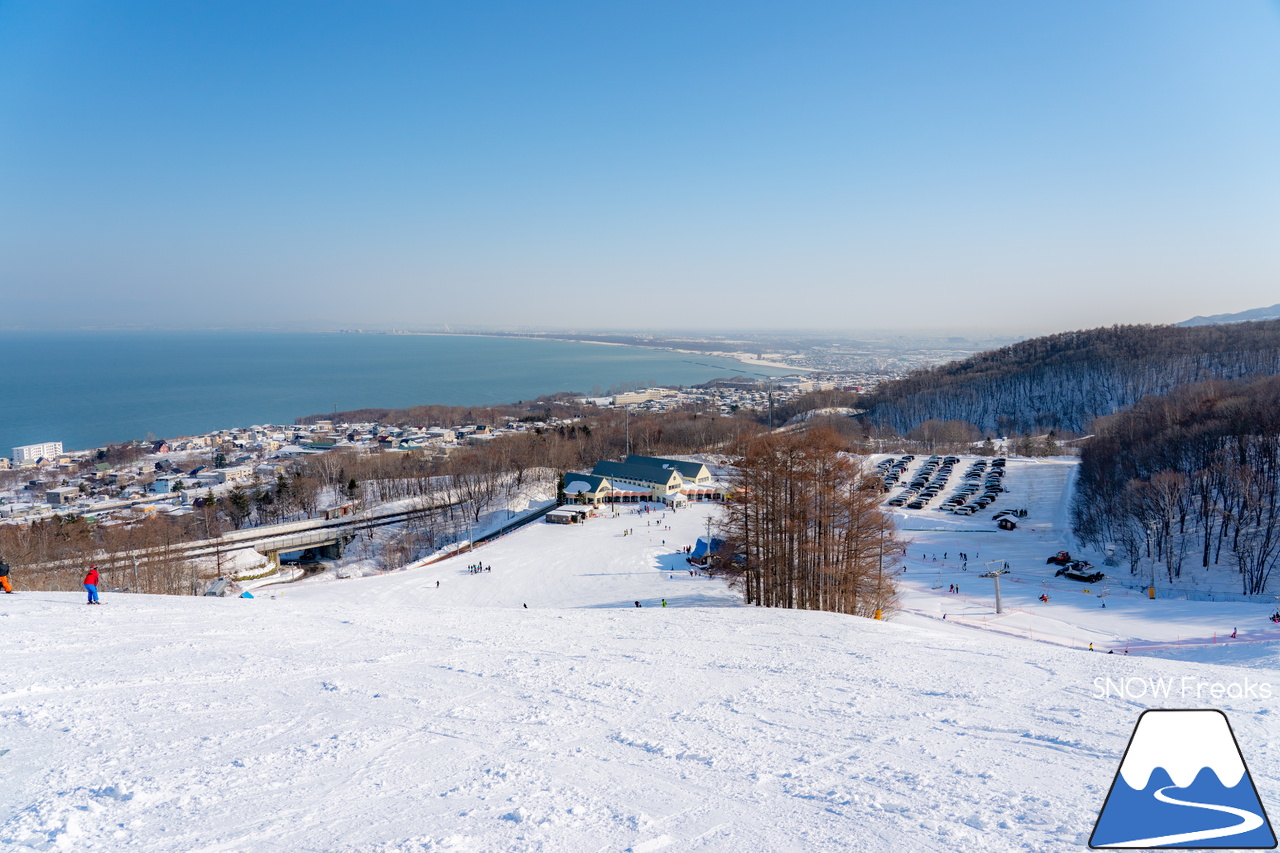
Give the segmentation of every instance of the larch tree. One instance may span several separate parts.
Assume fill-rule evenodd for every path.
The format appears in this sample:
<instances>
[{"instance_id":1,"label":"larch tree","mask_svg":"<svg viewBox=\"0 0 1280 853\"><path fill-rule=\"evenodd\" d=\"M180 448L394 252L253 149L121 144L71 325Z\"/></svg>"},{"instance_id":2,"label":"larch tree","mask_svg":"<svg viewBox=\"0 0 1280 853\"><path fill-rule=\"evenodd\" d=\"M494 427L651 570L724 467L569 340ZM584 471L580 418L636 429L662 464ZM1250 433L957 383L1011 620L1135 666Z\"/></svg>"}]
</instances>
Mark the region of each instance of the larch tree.
<instances>
[{"instance_id":1,"label":"larch tree","mask_svg":"<svg viewBox=\"0 0 1280 853\"><path fill-rule=\"evenodd\" d=\"M837 434L823 428L798 433L761 435L747 439L740 447L733 492L723 509L719 533L732 557L720 565L742 586L747 603L772 607L823 610L867 616L892 609L896 598L892 571L902 550L891 519L880 506L881 492L858 458L843 452Z\"/></svg>"}]
</instances>

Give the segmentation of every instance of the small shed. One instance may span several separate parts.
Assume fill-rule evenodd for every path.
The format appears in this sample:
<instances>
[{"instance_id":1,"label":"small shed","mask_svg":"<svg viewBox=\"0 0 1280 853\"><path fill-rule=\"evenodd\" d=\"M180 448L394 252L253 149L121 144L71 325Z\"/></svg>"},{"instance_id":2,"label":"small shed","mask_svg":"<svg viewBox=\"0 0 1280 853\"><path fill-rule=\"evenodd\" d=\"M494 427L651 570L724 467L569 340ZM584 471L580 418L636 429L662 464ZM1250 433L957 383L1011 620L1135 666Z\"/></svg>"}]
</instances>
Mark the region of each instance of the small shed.
<instances>
[{"instance_id":1,"label":"small shed","mask_svg":"<svg viewBox=\"0 0 1280 853\"><path fill-rule=\"evenodd\" d=\"M1010 514L1005 514L1000 516L996 519L997 525L1001 530L1013 530L1017 528L1016 520L1017 516Z\"/></svg>"},{"instance_id":2,"label":"small shed","mask_svg":"<svg viewBox=\"0 0 1280 853\"><path fill-rule=\"evenodd\" d=\"M547 523L570 524L580 523L586 520L590 512L590 508L583 506L564 506L548 512L545 516Z\"/></svg>"}]
</instances>

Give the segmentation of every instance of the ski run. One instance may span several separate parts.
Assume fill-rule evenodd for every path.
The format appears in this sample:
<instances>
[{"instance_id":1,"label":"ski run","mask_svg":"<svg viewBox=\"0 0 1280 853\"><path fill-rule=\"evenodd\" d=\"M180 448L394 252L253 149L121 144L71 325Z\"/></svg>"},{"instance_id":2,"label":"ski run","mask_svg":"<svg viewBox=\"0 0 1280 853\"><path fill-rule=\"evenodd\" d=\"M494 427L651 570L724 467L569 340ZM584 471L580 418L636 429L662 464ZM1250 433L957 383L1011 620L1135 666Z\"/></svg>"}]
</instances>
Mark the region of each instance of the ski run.
<instances>
[{"instance_id":1,"label":"ski run","mask_svg":"<svg viewBox=\"0 0 1280 853\"><path fill-rule=\"evenodd\" d=\"M747 608L721 581L691 574L681 550L706 534L710 505L669 512L604 512L580 525L533 524L466 554L382 575L260 587L252 599L102 594L104 607L85 607L83 594L25 592L0 599L0 849L71 851L637 851L1078 851L1084 849L1138 716L1145 708L1220 708L1227 713L1263 802L1280 812L1280 665L1273 602L1195 601L1147 597L1125 566L1106 570L1120 580L1089 585L1057 576L1045 558L1067 549L1101 567L1105 554L1080 551L1066 525L1073 461L1010 459L1004 493L990 511L963 518L928 510L895 510L907 546L900 611L885 623L832 614ZM995 614L993 582L978 575L1008 562L1001 589L1005 614ZM1015 531L996 531L992 512L1025 508ZM1194 569L1203 590L1228 590L1226 579Z\"/></svg>"}]
</instances>

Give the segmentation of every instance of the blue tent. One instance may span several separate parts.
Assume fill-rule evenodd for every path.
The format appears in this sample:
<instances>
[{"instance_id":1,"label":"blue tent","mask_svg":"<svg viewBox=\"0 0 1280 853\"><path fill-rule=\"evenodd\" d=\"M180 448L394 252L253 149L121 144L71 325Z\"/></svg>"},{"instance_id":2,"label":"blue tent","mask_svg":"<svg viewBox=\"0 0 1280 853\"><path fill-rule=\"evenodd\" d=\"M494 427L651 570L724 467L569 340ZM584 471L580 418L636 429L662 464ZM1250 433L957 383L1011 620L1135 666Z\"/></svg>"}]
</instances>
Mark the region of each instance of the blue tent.
<instances>
[{"instance_id":1,"label":"blue tent","mask_svg":"<svg viewBox=\"0 0 1280 853\"><path fill-rule=\"evenodd\" d=\"M724 541L718 538L713 537L709 540L703 537L699 537L690 555L690 560L694 560L705 561L710 555L723 546Z\"/></svg>"}]
</instances>

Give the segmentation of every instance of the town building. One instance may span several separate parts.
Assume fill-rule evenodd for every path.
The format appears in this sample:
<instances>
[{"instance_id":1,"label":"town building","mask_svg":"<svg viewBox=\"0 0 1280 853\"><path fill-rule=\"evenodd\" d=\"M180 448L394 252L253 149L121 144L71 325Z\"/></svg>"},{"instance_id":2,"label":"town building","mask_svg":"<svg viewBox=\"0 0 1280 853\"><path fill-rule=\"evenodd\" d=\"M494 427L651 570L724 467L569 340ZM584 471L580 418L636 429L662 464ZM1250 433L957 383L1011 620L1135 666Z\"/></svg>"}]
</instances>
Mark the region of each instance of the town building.
<instances>
[{"instance_id":1,"label":"town building","mask_svg":"<svg viewBox=\"0 0 1280 853\"><path fill-rule=\"evenodd\" d=\"M565 476L565 493L578 504L658 502L677 507L691 501L713 501L724 500L726 489L713 481L710 473L703 463L630 455L624 463L602 460L596 463L591 474L572 473Z\"/></svg>"},{"instance_id":2,"label":"town building","mask_svg":"<svg viewBox=\"0 0 1280 853\"><path fill-rule=\"evenodd\" d=\"M48 442L17 447L12 448L12 458L14 466L31 465L42 459L48 460L60 456L63 452L63 443L59 442Z\"/></svg>"},{"instance_id":3,"label":"town building","mask_svg":"<svg viewBox=\"0 0 1280 853\"><path fill-rule=\"evenodd\" d=\"M69 486L60 488L51 489L45 492L45 501L52 506L64 506L70 504L80 497L80 489Z\"/></svg>"}]
</instances>

